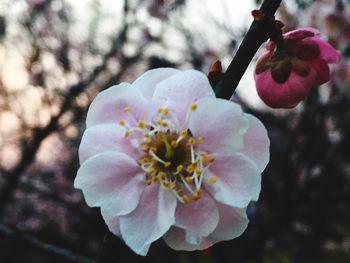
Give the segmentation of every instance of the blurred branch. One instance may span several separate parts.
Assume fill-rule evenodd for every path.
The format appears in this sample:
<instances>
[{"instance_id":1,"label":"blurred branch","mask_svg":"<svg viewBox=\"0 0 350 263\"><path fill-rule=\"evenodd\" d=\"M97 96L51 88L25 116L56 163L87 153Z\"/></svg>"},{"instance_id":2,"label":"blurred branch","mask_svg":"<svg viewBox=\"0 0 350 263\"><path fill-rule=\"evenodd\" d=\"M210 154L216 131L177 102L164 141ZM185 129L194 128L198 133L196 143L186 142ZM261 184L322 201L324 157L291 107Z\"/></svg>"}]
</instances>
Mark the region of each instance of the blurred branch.
<instances>
[{"instance_id":1,"label":"blurred branch","mask_svg":"<svg viewBox=\"0 0 350 263\"><path fill-rule=\"evenodd\" d=\"M215 92L217 97L221 98L230 99L238 85L248 66L257 51L262 44L267 41L271 34L270 29L266 24L255 21L253 21L239 48L236 53L232 61L227 70L223 76L221 80L216 87ZM273 18L282 0L265 0L262 4L260 10L268 17Z\"/></svg>"},{"instance_id":2,"label":"blurred branch","mask_svg":"<svg viewBox=\"0 0 350 263\"><path fill-rule=\"evenodd\" d=\"M125 24L122 31L113 41L110 51L106 53L100 66L96 67L87 78L72 86L64 96L64 101L58 114L51 118L50 122L44 127L34 128L32 139L24 144L20 161L13 169L4 173L6 179L7 179L0 194L0 217L2 214L5 206L17 186L20 176L34 160L37 152L41 144L41 142L53 132L58 129L58 124L60 119L72 106L76 96L80 94L92 83L93 83L102 72L107 69L107 62L121 47L124 43L126 39L126 33L128 28L127 24ZM125 70L124 65L121 70L121 71Z\"/></svg>"},{"instance_id":3,"label":"blurred branch","mask_svg":"<svg viewBox=\"0 0 350 263\"><path fill-rule=\"evenodd\" d=\"M5 225L0 224L0 236L5 238L11 240L17 244L21 244L26 247L34 249L42 253L55 258L62 260L62 262L89 263L93 263L93 260L83 256L74 253L66 249L55 246L51 244L46 243L28 234L22 233Z\"/></svg>"}]
</instances>

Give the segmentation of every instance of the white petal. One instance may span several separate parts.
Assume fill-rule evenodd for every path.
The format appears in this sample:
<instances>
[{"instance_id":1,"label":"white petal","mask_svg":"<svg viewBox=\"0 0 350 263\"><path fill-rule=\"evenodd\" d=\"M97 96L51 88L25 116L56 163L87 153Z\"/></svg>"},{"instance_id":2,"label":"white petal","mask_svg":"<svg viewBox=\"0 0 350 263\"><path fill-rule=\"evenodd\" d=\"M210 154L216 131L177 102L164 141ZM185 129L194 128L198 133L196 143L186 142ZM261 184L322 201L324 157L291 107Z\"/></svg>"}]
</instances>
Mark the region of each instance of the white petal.
<instances>
[{"instance_id":1,"label":"white petal","mask_svg":"<svg viewBox=\"0 0 350 263\"><path fill-rule=\"evenodd\" d=\"M243 234L248 225L249 221L246 214L246 208L234 208L229 206L218 204L220 219L218 225L214 231L208 238L212 241L217 241L230 240L235 238Z\"/></svg>"},{"instance_id":2,"label":"white petal","mask_svg":"<svg viewBox=\"0 0 350 263\"><path fill-rule=\"evenodd\" d=\"M156 88L153 98L154 103L159 105L166 106L171 110L169 111L175 112L180 122L180 125L184 126L187 112L191 104L196 101L202 98L211 97L215 97L215 95L206 76L202 73L198 71L192 70L188 70L179 73L159 83Z\"/></svg>"},{"instance_id":3,"label":"white petal","mask_svg":"<svg viewBox=\"0 0 350 263\"><path fill-rule=\"evenodd\" d=\"M75 187L82 190L87 204L92 207L102 207L112 215L119 215L126 214L135 209L139 201L140 196L145 186L145 182L144 173L134 160L122 153L116 152L106 152L93 156L83 163L78 171L74 184Z\"/></svg>"},{"instance_id":4,"label":"white petal","mask_svg":"<svg viewBox=\"0 0 350 263\"><path fill-rule=\"evenodd\" d=\"M122 237L128 246L136 253L142 255L146 255L152 242L158 239L166 233L170 227L175 221L175 212L177 200L174 194L168 190L161 188L154 184L153 185L146 187L141 197L138 207L131 213L125 216L120 216L120 228Z\"/></svg>"},{"instance_id":5,"label":"white petal","mask_svg":"<svg viewBox=\"0 0 350 263\"><path fill-rule=\"evenodd\" d=\"M243 148L239 151L249 158L255 162L260 171L264 170L269 161L269 148L270 142L267 133L266 129L262 123L255 117L249 114L245 114L249 121L249 127L244 137L244 144Z\"/></svg>"},{"instance_id":6,"label":"white petal","mask_svg":"<svg viewBox=\"0 0 350 263\"><path fill-rule=\"evenodd\" d=\"M154 93L155 88L157 84L166 79L172 76L181 72L181 71L178 70L173 68L158 68L156 69L148 70L138 78L132 83L133 88L135 88L139 90L147 99L151 99Z\"/></svg>"},{"instance_id":7,"label":"white petal","mask_svg":"<svg viewBox=\"0 0 350 263\"><path fill-rule=\"evenodd\" d=\"M115 235L118 236L120 235L120 226L119 217L111 214L109 213L110 211L103 208L101 208L101 214L104 220L110 231L111 232Z\"/></svg>"},{"instance_id":8,"label":"white petal","mask_svg":"<svg viewBox=\"0 0 350 263\"><path fill-rule=\"evenodd\" d=\"M91 157L100 153L109 151L113 151L122 152L130 156L134 159L138 159L139 155L140 155L139 151L131 141L130 137L125 138L124 136L125 128L119 125L115 124L104 124L100 125L93 126L85 130L79 148L79 159L81 164Z\"/></svg>"},{"instance_id":9,"label":"white petal","mask_svg":"<svg viewBox=\"0 0 350 263\"><path fill-rule=\"evenodd\" d=\"M173 249L178 250L192 251L197 250L201 250L206 249L212 245L213 245L213 242L205 238L202 238L198 244L191 244L187 242L186 237L185 230L177 227L171 227L167 233L165 234L163 238L167 245Z\"/></svg>"},{"instance_id":10,"label":"white petal","mask_svg":"<svg viewBox=\"0 0 350 263\"><path fill-rule=\"evenodd\" d=\"M202 145L203 149L212 153L221 154L225 154L234 153L244 145L244 135L248 127L249 122L239 105L227 100L212 98L198 100L198 106L197 110L193 111L190 117L189 124L190 130L195 137L202 137L203 141Z\"/></svg>"},{"instance_id":11,"label":"white petal","mask_svg":"<svg viewBox=\"0 0 350 263\"><path fill-rule=\"evenodd\" d=\"M200 243L202 237L208 236L216 227L218 223L219 219L219 215L217 206L214 200L207 193L203 193L202 197L197 201L193 201L186 203L179 203L176 210L176 221L175 225L181 228L185 229L187 242L190 244L196 245Z\"/></svg>"},{"instance_id":12,"label":"white petal","mask_svg":"<svg viewBox=\"0 0 350 263\"><path fill-rule=\"evenodd\" d=\"M204 180L205 185L208 190L214 197L217 201L234 207L244 208L248 205L250 201L255 201L258 199L261 187L261 176L260 172L252 160L239 153L228 156L219 156L209 168L210 172L217 176L217 181L214 183L208 183L207 180Z\"/></svg>"},{"instance_id":13,"label":"white petal","mask_svg":"<svg viewBox=\"0 0 350 263\"><path fill-rule=\"evenodd\" d=\"M123 83L111 87L99 93L96 97L92 102L89 108L87 116L86 123L87 127L89 127L100 124L113 123L118 123L120 119L133 120L150 119L152 115L152 108L149 101L136 89L135 89L127 83ZM125 107L130 107L131 112L127 113L124 111Z\"/></svg>"}]
</instances>

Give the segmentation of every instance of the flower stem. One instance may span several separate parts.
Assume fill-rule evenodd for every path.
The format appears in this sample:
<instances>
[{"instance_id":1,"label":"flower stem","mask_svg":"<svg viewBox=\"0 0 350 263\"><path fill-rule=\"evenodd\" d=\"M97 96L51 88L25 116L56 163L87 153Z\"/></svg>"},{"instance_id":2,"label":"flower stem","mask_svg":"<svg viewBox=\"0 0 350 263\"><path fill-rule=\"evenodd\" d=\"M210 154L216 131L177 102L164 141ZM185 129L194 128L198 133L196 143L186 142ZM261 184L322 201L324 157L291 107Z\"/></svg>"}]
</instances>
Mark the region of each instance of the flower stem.
<instances>
[{"instance_id":1,"label":"flower stem","mask_svg":"<svg viewBox=\"0 0 350 263\"><path fill-rule=\"evenodd\" d=\"M218 98L230 99L237 87L250 62L261 45L271 37L274 32L272 30L268 19L263 21L253 21L249 29L235 55L229 66L223 76L221 80L215 88L215 93ZM260 8L260 9L264 14L268 18L274 19L274 15L278 8L282 0L264 0Z\"/></svg>"}]
</instances>

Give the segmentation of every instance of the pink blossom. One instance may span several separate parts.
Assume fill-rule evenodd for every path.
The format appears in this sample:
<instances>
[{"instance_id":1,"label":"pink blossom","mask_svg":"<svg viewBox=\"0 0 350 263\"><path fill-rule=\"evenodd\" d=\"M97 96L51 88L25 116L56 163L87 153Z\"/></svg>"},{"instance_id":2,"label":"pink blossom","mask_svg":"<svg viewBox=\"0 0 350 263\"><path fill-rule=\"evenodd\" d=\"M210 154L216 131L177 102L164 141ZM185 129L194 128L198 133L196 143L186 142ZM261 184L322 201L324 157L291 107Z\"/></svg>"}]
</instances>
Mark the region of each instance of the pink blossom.
<instances>
[{"instance_id":1,"label":"pink blossom","mask_svg":"<svg viewBox=\"0 0 350 263\"><path fill-rule=\"evenodd\" d=\"M340 59L339 53L328 43L321 38L318 30L311 28L302 28L287 33L283 35L283 42L277 44L271 41L267 44L267 51L257 60L254 76L258 94L263 101L269 106L273 108L291 108L295 106L307 96L312 87L317 86L329 81L330 77L330 72L328 63L338 63Z\"/></svg>"},{"instance_id":2,"label":"pink blossom","mask_svg":"<svg viewBox=\"0 0 350 263\"><path fill-rule=\"evenodd\" d=\"M169 246L175 249L186 250L204 249L219 241L232 239L242 234L247 226L246 208L250 201L259 199L261 175L269 159L269 142L265 128L253 115L243 113L239 105L229 101L216 98L206 76L195 70L181 71L169 68L162 68L148 71L131 84L124 83L111 87L97 95L89 109L86 122L87 128L83 136L79 151L81 165L75 181L75 187L82 190L87 204L92 207L100 207L102 215L111 232L121 237L132 250L141 255L146 255L152 242L162 237Z\"/></svg>"}]
</instances>

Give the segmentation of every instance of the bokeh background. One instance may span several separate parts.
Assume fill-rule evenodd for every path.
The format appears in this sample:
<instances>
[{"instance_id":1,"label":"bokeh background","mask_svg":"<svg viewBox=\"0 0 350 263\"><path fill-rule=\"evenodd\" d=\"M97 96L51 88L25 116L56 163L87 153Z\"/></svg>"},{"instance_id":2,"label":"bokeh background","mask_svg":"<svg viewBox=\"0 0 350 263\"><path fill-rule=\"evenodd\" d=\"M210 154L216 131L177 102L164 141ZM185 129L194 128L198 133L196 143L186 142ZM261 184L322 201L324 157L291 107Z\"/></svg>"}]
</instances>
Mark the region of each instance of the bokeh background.
<instances>
[{"instance_id":1,"label":"bokeh background","mask_svg":"<svg viewBox=\"0 0 350 263\"><path fill-rule=\"evenodd\" d=\"M85 124L86 109L98 92L122 81L133 81L147 69L168 66L184 69L195 68L207 73L211 64L218 59L227 67L251 21L250 11L259 6L260 1L200 0L0 0L0 263L94 262L107 229L97 209L87 207L80 192L72 187L79 164L77 150ZM112 245L116 253L113 262L153 262L208 263L212 262L267 263L297 263L350 262L350 0L284 0L276 16L285 23L285 31L306 25L319 28L334 46L343 53L341 64L332 67L331 82L313 90L307 100L293 110L272 110L263 105L256 94L252 74L254 61L243 78L235 95L245 111L257 116L267 127L271 141L271 161L263 174L262 189L259 202L251 204L248 211L251 223L243 235L232 241L219 243L204 251L188 253L172 251L160 240L153 245L148 256L144 258L137 256L118 240Z\"/></svg>"}]
</instances>

